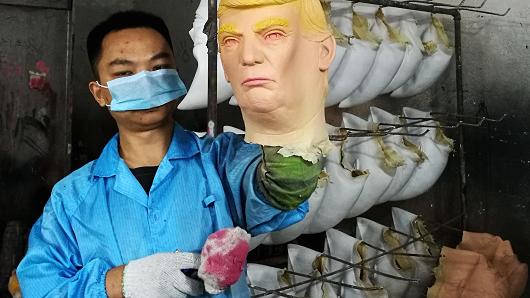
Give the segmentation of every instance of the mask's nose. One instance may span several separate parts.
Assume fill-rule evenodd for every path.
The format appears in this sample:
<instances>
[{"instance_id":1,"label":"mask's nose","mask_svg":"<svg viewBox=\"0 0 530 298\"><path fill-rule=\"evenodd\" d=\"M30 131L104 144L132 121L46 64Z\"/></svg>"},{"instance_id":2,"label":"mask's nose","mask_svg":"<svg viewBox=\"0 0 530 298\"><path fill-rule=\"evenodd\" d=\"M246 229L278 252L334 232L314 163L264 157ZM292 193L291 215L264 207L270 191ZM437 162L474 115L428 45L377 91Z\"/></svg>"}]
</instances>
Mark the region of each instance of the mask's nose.
<instances>
[{"instance_id":1,"label":"mask's nose","mask_svg":"<svg viewBox=\"0 0 530 298\"><path fill-rule=\"evenodd\" d=\"M241 64L245 66L250 66L263 63L264 59L263 53L259 47L256 43L258 41L248 40L241 40L241 52L240 54Z\"/></svg>"}]
</instances>

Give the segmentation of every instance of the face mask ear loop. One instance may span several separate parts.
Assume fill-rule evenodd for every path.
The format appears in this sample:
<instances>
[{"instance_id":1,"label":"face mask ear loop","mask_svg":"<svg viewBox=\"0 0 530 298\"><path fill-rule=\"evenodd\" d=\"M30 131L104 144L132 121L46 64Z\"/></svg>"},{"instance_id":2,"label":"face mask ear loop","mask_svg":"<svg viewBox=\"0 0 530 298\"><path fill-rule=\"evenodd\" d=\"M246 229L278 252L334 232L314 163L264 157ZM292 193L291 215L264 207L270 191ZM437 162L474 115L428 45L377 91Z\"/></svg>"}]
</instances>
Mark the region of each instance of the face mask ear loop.
<instances>
[{"instance_id":1,"label":"face mask ear loop","mask_svg":"<svg viewBox=\"0 0 530 298\"><path fill-rule=\"evenodd\" d=\"M98 86L106 89L110 89L106 86L104 86L99 83L99 81L95 81ZM112 106L109 104L105 104L106 107L110 108Z\"/></svg>"},{"instance_id":2,"label":"face mask ear loop","mask_svg":"<svg viewBox=\"0 0 530 298\"><path fill-rule=\"evenodd\" d=\"M100 81L95 81L98 86L106 89L109 89L109 87L101 85L99 82Z\"/></svg>"}]
</instances>

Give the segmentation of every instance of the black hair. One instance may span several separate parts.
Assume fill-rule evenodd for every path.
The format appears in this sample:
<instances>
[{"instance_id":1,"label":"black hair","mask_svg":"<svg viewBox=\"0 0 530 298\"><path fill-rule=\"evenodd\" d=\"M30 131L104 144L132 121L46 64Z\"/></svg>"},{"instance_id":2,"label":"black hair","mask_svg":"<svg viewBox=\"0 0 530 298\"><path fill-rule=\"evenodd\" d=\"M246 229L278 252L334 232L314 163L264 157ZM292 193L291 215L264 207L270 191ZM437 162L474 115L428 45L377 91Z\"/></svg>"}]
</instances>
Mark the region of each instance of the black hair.
<instances>
[{"instance_id":1,"label":"black hair","mask_svg":"<svg viewBox=\"0 0 530 298\"><path fill-rule=\"evenodd\" d=\"M130 10L128 11L119 12L114 14L93 28L88 35L86 44L88 56L92 70L95 76L99 78L97 66L101 53L102 41L109 33L125 29L136 28L149 28L156 31L162 35L173 52L173 47L168 29L164 21L159 17L152 14L140 11Z\"/></svg>"}]
</instances>

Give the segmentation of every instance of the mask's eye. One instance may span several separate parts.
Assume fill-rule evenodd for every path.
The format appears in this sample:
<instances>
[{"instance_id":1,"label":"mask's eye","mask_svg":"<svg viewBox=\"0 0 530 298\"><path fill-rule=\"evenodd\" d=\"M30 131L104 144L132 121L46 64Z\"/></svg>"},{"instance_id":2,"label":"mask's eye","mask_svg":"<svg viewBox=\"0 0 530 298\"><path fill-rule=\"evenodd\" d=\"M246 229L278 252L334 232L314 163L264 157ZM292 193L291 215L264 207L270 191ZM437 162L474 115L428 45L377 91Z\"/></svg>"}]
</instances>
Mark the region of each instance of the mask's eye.
<instances>
[{"instance_id":1,"label":"mask's eye","mask_svg":"<svg viewBox=\"0 0 530 298\"><path fill-rule=\"evenodd\" d=\"M232 47L237 45L238 44L238 40L236 38L232 37L227 37L222 40L222 46L227 47Z\"/></svg>"},{"instance_id":2,"label":"mask's eye","mask_svg":"<svg viewBox=\"0 0 530 298\"><path fill-rule=\"evenodd\" d=\"M272 31L265 34L264 38L269 41L276 41L281 39L285 37L286 36L285 33L284 33L280 31Z\"/></svg>"}]
</instances>

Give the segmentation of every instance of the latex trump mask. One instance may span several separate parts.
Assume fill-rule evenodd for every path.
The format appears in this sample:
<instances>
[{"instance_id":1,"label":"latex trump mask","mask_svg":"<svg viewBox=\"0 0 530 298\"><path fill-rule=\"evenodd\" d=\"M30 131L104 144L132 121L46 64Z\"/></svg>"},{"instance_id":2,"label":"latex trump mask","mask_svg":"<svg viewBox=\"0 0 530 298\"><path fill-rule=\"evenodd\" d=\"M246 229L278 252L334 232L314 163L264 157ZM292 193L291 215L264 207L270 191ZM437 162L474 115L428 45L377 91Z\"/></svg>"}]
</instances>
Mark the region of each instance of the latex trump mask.
<instances>
[{"instance_id":1,"label":"latex trump mask","mask_svg":"<svg viewBox=\"0 0 530 298\"><path fill-rule=\"evenodd\" d=\"M242 112L246 132L245 141L271 146L281 146L279 153L285 156L296 155L314 163L322 153L326 153L331 146L325 127L324 105L327 92L327 72L335 53L335 40L329 29L324 12L319 0L221 0L218 12L219 21L218 40L221 60L224 68L227 81L231 84Z\"/></svg>"}]
</instances>

